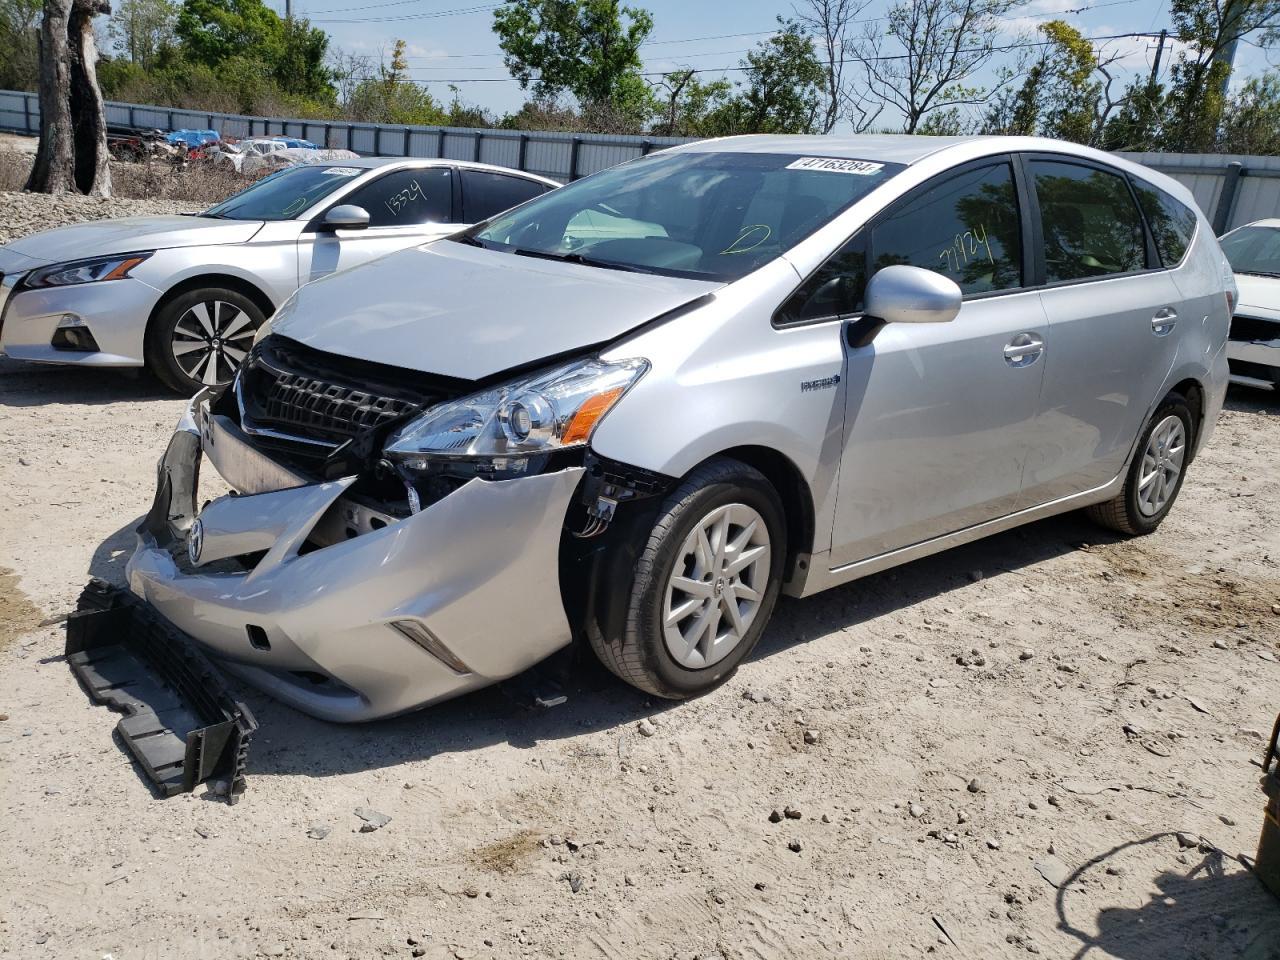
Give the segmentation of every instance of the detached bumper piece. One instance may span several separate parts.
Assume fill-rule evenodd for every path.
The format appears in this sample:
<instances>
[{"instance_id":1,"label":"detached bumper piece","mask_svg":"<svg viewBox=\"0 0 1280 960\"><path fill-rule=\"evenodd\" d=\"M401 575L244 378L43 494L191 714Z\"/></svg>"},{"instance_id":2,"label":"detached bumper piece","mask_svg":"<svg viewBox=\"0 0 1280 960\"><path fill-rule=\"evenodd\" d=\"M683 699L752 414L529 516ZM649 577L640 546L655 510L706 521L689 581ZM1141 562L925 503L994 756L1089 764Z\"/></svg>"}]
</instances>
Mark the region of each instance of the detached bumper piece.
<instances>
[{"instance_id":1,"label":"detached bumper piece","mask_svg":"<svg viewBox=\"0 0 1280 960\"><path fill-rule=\"evenodd\" d=\"M128 593L95 579L83 590L77 610L67 621L66 653L69 665L93 701L125 713L116 727L126 745L163 797L191 791L200 783L210 779L221 786L229 803L235 803L246 788L245 775L249 742L258 725L245 705L231 696L220 673L185 636Z\"/></svg>"}]
</instances>

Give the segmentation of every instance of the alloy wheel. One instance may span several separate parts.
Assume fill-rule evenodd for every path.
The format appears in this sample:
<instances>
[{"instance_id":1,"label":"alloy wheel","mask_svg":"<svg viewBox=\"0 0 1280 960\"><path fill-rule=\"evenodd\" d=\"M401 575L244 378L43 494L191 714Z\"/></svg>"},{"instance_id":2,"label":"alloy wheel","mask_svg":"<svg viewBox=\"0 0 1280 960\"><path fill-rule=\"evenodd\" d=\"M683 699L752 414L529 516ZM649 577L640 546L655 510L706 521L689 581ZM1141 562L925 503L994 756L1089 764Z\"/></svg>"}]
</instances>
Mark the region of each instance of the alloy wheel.
<instances>
[{"instance_id":1,"label":"alloy wheel","mask_svg":"<svg viewBox=\"0 0 1280 960\"><path fill-rule=\"evenodd\" d=\"M1159 513L1173 497L1184 464L1186 445L1186 432L1181 418L1170 414L1160 421L1152 431L1143 454L1138 483L1137 504L1141 513L1146 516L1153 516Z\"/></svg>"},{"instance_id":2,"label":"alloy wheel","mask_svg":"<svg viewBox=\"0 0 1280 960\"><path fill-rule=\"evenodd\" d=\"M677 664L688 669L701 669L719 662L741 643L760 611L771 570L771 545L767 526L762 516L750 506L736 502L715 508L699 521L680 548L665 594L663 613L664 640L668 651Z\"/></svg>"},{"instance_id":3,"label":"alloy wheel","mask_svg":"<svg viewBox=\"0 0 1280 960\"><path fill-rule=\"evenodd\" d=\"M236 305L225 301L211 300L195 304L182 315L175 325L171 343L172 355L179 366L190 380L209 386L230 381L251 347L256 328L252 318Z\"/></svg>"}]
</instances>

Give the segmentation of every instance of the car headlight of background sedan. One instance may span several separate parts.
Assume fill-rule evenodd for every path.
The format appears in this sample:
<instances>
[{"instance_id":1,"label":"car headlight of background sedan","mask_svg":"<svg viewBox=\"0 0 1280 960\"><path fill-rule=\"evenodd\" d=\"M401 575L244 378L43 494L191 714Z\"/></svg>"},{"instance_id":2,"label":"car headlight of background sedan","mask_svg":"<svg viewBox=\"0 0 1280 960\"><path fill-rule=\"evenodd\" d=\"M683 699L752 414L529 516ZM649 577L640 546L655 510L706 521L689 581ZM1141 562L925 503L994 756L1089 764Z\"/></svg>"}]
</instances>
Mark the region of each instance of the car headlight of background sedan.
<instances>
[{"instance_id":1,"label":"car headlight of background sedan","mask_svg":"<svg viewBox=\"0 0 1280 960\"><path fill-rule=\"evenodd\" d=\"M648 368L647 360L635 359L611 362L594 358L574 362L432 408L394 434L385 449L386 456L410 476L483 476L498 479L539 472L555 452L585 446L595 425Z\"/></svg>"},{"instance_id":2,"label":"car headlight of background sedan","mask_svg":"<svg viewBox=\"0 0 1280 960\"><path fill-rule=\"evenodd\" d=\"M94 282L122 279L128 277L133 269L153 255L155 251L143 251L60 263L38 268L27 275L23 282L25 288L36 289L77 285Z\"/></svg>"}]
</instances>

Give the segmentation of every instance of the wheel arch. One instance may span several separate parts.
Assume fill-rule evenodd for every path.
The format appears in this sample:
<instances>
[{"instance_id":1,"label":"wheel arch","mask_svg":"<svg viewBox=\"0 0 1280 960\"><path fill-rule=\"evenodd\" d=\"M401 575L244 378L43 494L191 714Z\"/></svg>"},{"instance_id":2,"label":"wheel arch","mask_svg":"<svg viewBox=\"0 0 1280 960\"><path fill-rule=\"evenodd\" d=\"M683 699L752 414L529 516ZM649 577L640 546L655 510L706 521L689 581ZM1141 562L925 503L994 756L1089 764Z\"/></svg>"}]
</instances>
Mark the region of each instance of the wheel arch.
<instances>
[{"instance_id":1,"label":"wheel arch","mask_svg":"<svg viewBox=\"0 0 1280 960\"><path fill-rule=\"evenodd\" d=\"M263 312L265 318L269 318L277 308L268 295L257 285L241 277L223 273L205 273L186 278L167 290L160 298L152 309L147 322L148 334L161 311L176 298L194 290L217 287L233 290L247 297Z\"/></svg>"},{"instance_id":2,"label":"wheel arch","mask_svg":"<svg viewBox=\"0 0 1280 960\"><path fill-rule=\"evenodd\" d=\"M811 553L815 534L815 511L812 493L798 466L787 456L774 448L760 445L742 445L720 451L713 457L733 459L746 464L760 472L776 490L783 505L786 524L787 551L783 577L784 583L795 574L794 566L799 556Z\"/></svg>"}]
</instances>

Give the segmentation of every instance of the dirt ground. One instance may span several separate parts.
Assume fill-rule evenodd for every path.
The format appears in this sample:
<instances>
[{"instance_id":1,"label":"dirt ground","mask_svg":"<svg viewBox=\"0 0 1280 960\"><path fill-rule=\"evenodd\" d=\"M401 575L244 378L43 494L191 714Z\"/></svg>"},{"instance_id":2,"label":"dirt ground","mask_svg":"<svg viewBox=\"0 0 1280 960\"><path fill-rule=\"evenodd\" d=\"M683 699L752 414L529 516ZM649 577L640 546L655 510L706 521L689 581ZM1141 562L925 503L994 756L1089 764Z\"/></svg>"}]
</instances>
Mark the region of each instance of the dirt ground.
<instances>
[{"instance_id":1,"label":"dirt ground","mask_svg":"<svg viewBox=\"0 0 1280 960\"><path fill-rule=\"evenodd\" d=\"M156 800L112 734L118 715L90 704L61 658L62 631L39 620L67 611L88 575L120 581L134 523L152 498L153 468L182 405L142 377L0 363L0 568L0 667L0 955L27 958L317 957L898 958L927 953L957 957L1272 958L1280 956L1280 905L1236 859L1253 854L1262 817L1258 759L1280 701L1280 403L1262 394L1233 391L1210 448L1194 465L1178 506L1155 536L1117 541L1075 515L1040 523L803 601L783 602L756 655L717 693L685 704L655 703L585 666L562 706L536 712L517 683L388 722L348 728L316 722L243 688L260 722L246 798L234 807L205 794ZM356 807L371 807L392 817L379 831L360 833Z\"/></svg>"}]
</instances>

